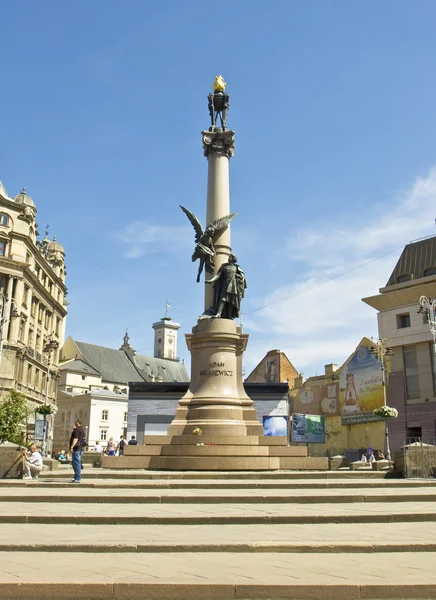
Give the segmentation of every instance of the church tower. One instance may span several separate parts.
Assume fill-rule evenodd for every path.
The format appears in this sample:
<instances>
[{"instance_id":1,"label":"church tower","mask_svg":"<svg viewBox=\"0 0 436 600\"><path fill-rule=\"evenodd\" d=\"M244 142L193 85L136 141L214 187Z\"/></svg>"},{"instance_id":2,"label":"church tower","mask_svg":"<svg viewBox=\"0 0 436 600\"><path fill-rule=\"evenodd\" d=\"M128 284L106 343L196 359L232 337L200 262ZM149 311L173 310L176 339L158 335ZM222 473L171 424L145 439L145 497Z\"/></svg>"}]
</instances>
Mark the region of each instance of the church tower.
<instances>
[{"instance_id":1,"label":"church tower","mask_svg":"<svg viewBox=\"0 0 436 600\"><path fill-rule=\"evenodd\" d=\"M166 314L161 320L153 324L153 329L155 330L154 351L154 357L168 359L176 360L178 356L177 351L178 331L180 327L180 324L174 321Z\"/></svg>"}]
</instances>

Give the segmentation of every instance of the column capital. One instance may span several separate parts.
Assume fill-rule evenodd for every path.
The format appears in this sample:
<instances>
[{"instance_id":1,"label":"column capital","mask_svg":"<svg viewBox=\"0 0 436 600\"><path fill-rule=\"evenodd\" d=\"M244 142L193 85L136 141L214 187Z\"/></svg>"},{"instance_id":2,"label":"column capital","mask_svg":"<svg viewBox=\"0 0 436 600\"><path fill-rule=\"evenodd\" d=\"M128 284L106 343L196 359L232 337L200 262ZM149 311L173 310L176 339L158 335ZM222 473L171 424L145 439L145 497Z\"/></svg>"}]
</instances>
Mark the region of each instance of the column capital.
<instances>
[{"instance_id":1,"label":"column capital","mask_svg":"<svg viewBox=\"0 0 436 600\"><path fill-rule=\"evenodd\" d=\"M234 140L235 131L230 130L224 131L202 131L202 136L204 155L207 157L213 154L225 156L230 159L233 156L235 147Z\"/></svg>"}]
</instances>

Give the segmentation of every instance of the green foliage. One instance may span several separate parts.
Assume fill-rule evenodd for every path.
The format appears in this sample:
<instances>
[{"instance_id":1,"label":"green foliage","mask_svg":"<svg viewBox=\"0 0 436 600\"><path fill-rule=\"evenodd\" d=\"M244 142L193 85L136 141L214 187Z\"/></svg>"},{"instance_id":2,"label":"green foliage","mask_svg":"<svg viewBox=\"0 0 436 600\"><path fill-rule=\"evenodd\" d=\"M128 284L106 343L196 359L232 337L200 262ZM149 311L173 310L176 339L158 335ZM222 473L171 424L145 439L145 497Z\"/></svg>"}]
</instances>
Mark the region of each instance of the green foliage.
<instances>
[{"instance_id":1,"label":"green foliage","mask_svg":"<svg viewBox=\"0 0 436 600\"><path fill-rule=\"evenodd\" d=\"M0 404L0 442L9 442L19 444L23 444L23 429L25 426L28 410L25 396L21 393L15 390L11 390L6 398Z\"/></svg>"}]
</instances>

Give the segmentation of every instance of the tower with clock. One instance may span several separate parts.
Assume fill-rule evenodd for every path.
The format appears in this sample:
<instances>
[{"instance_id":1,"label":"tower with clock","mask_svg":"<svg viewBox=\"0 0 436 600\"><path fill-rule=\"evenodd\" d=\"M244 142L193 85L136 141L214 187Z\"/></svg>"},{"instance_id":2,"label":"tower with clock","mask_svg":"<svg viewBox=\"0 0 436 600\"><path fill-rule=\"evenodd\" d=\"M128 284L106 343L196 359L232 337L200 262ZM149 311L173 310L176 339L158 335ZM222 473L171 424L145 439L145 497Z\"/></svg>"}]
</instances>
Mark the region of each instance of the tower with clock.
<instances>
[{"instance_id":1,"label":"tower with clock","mask_svg":"<svg viewBox=\"0 0 436 600\"><path fill-rule=\"evenodd\" d=\"M155 331L154 346L154 357L159 358L177 360L177 345L178 331L180 327L180 324L174 321L167 315L159 321L152 324Z\"/></svg>"}]
</instances>

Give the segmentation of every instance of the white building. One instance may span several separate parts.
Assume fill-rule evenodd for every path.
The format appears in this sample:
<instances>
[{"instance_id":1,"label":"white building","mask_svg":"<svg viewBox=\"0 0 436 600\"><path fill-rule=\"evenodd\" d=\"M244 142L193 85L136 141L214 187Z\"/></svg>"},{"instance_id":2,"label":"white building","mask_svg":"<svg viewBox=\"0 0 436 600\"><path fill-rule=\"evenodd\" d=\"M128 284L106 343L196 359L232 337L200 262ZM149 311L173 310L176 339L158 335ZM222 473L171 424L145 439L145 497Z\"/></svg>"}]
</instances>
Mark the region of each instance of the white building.
<instances>
[{"instance_id":1,"label":"white building","mask_svg":"<svg viewBox=\"0 0 436 600\"><path fill-rule=\"evenodd\" d=\"M104 446L111 436L117 441L121 435L136 434L136 427L127 431L128 399L128 390L129 382L186 382L190 379L183 363L176 358L168 358L169 352L177 349L177 331L180 325L166 317L152 326L155 330L155 350L160 356L149 357L137 354L131 346L127 332L119 350L104 347L77 341L70 337L66 340L61 353L62 362L59 367L58 396L58 404L59 410L56 416L53 447L54 451L65 449L76 418L80 418L85 429L87 428L90 448L98 441Z\"/></svg>"}]
</instances>

